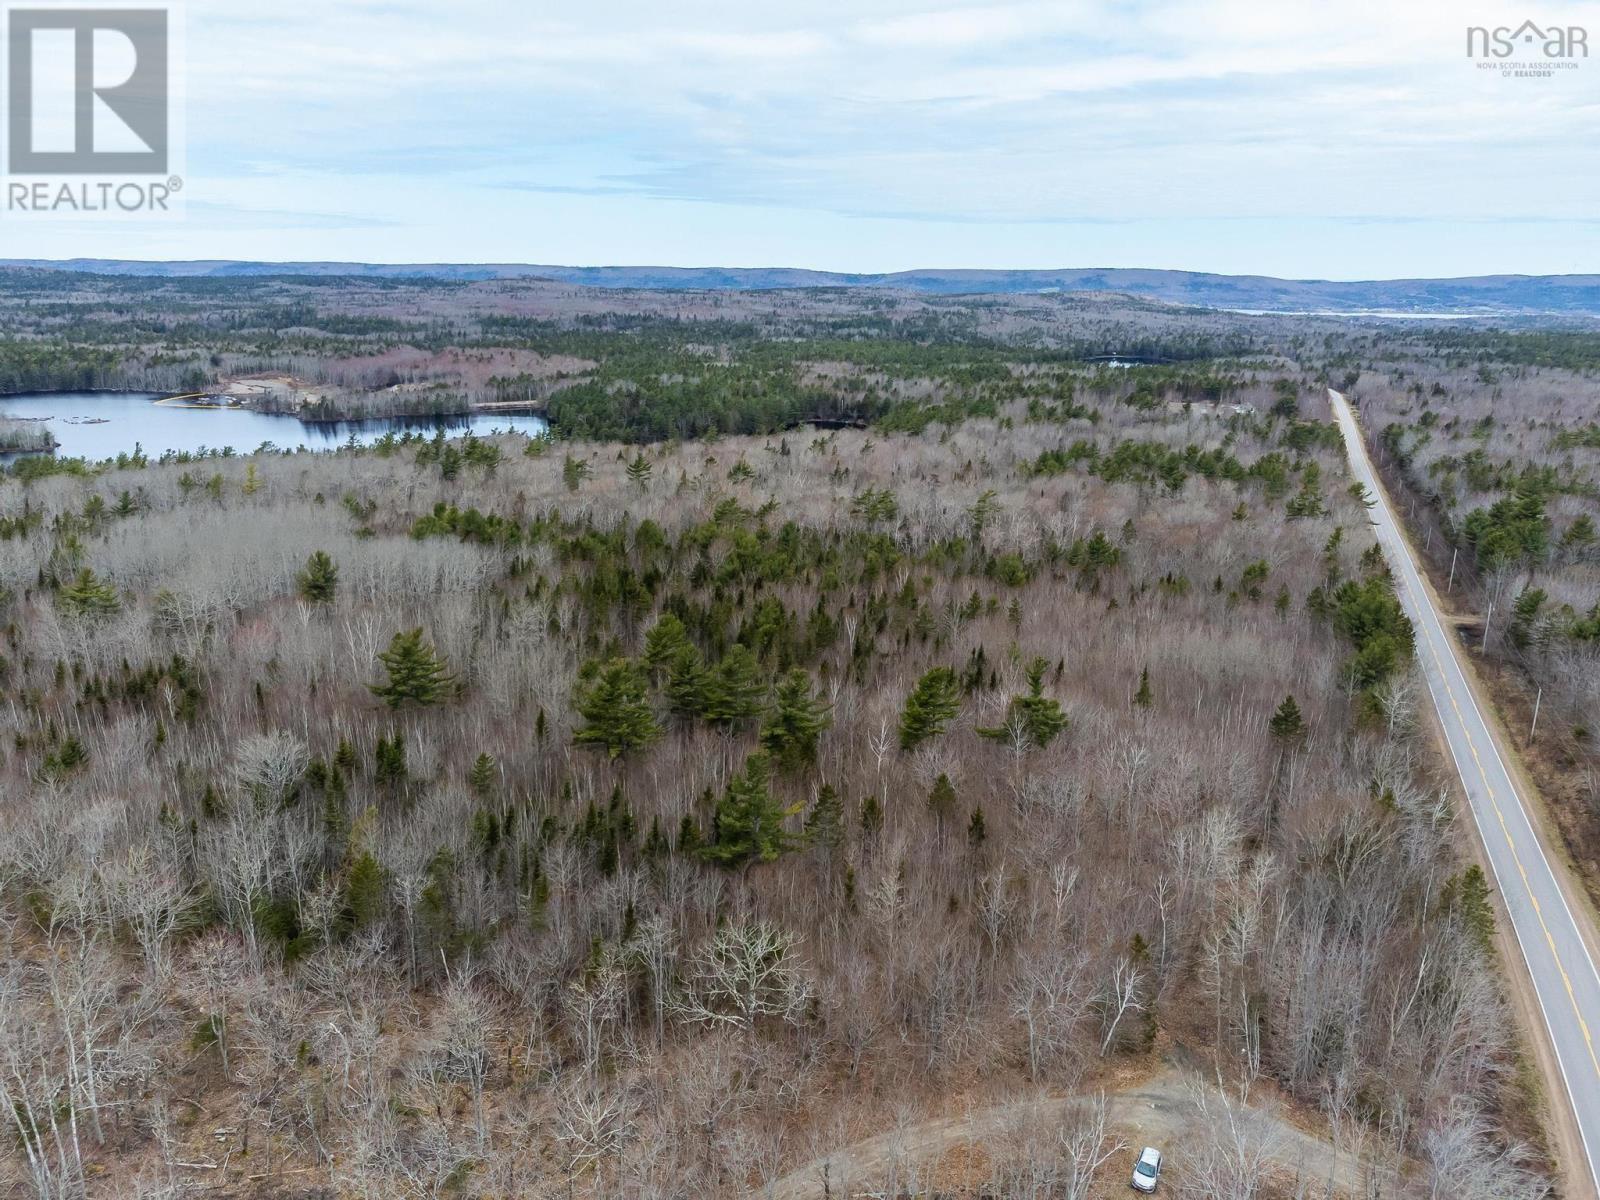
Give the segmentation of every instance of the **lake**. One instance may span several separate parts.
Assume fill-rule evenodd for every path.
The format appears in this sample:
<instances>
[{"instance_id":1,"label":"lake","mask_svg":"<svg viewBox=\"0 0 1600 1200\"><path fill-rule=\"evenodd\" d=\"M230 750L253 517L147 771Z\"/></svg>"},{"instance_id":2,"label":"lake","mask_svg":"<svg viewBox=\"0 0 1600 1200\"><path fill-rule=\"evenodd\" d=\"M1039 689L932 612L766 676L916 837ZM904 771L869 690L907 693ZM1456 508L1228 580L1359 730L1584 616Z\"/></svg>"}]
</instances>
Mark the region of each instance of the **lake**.
<instances>
[{"instance_id":1,"label":"lake","mask_svg":"<svg viewBox=\"0 0 1600 1200\"><path fill-rule=\"evenodd\" d=\"M267 443L280 450L331 450L348 443L371 444L387 433L420 432L429 435L442 428L451 437L513 431L529 435L540 433L548 426L543 417L529 412L483 411L452 417L412 417L303 424L296 416L221 408L192 408L154 404L159 394L90 392L86 393L42 393L0 396L0 416L40 419L59 443L56 455L98 460L133 451L137 443L152 460L169 451L194 452L231 447L240 454L252 453Z\"/></svg>"}]
</instances>

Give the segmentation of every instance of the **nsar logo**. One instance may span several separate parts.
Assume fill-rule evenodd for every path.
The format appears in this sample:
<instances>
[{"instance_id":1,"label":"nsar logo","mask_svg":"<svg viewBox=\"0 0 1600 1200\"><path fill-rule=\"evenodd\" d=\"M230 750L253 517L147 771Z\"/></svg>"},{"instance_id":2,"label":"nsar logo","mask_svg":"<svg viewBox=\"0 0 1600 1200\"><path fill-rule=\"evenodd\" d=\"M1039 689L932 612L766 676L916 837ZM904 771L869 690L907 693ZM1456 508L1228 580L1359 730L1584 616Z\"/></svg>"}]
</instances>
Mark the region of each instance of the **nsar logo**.
<instances>
[{"instance_id":1,"label":"nsar logo","mask_svg":"<svg viewBox=\"0 0 1600 1200\"><path fill-rule=\"evenodd\" d=\"M1494 70L1504 77L1533 78L1551 78L1560 72L1578 69L1579 61L1589 57L1588 32L1584 26L1553 24L1541 27L1530 19L1517 26L1468 26L1466 56L1476 60L1479 69Z\"/></svg>"}]
</instances>

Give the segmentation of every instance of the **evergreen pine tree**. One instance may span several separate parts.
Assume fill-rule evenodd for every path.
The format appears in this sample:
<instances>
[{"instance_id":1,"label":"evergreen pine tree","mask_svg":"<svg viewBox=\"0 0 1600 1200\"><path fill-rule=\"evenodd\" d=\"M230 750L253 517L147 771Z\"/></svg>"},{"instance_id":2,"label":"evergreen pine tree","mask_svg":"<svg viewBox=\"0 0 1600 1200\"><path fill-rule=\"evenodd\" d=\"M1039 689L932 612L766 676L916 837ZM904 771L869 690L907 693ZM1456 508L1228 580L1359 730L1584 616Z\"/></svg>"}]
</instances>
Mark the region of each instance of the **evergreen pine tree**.
<instances>
[{"instance_id":1,"label":"evergreen pine tree","mask_svg":"<svg viewBox=\"0 0 1600 1200\"><path fill-rule=\"evenodd\" d=\"M641 451L628 465L626 471L629 478L641 492L647 490L652 474L652 467Z\"/></svg>"},{"instance_id":2,"label":"evergreen pine tree","mask_svg":"<svg viewBox=\"0 0 1600 1200\"><path fill-rule=\"evenodd\" d=\"M967 831L969 844L975 847L981 846L987 839L986 824L983 810L981 806L976 806L972 812Z\"/></svg>"},{"instance_id":3,"label":"evergreen pine tree","mask_svg":"<svg viewBox=\"0 0 1600 1200\"><path fill-rule=\"evenodd\" d=\"M960 709L960 687L954 671L947 667L937 667L922 676L907 699L899 727L899 746L904 751L910 751L941 732Z\"/></svg>"},{"instance_id":4,"label":"evergreen pine tree","mask_svg":"<svg viewBox=\"0 0 1600 1200\"><path fill-rule=\"evenodd\" d=\"M655 742L662 732L650 708L643 672L627 659L616 658L602 664L589 663L581 674L576 700L578 710L586 723L573 734L576 744L603 747L612 759Z\"/></svg>"},{"instance_id":5,"label":"evergreen pine tree","mask_svg":"<svg viewBox=\"0 0 1600 1200\"><path fill-rule=\"evenodd\" d=\"M681 620L675 614L665 613L655 623L646 635L643 657L643 663L653 673L659 673L669 669L682 651L690 646L686 630Z\"/></svg>"},{"instance_id":6,"label":"evergreen pine tree","mask_svg":"<svg viewBox=\"0 0 1600 1200\"><path fill-rule=\"evenodd\" d=\"M1514 602L1508 633L1511 641L1519 650L1524 650L1539 639L1540 630L1537 621L1540 611L1548 597L1544 589L1530 586L1526 584Z\"/></svg>"},{"instance_id":7,"label":"evergreen pine tree","mask_svg":"<svg viewBox=\"0 0 1600 1200\"><path fill-rule=\"evenodd\" d=\"M1307 730L1300 708L1292 695L1286 696L1269 721L1269 733L1275 739L1286 742L1299 739Z\"/></svg>"},{"instance_id":8,"label":"evergreen pine tree","mask_svg":"<svg viewBox=\"0 0 1600 1200\"><path fill-rule=\"evenodd\" d=\"M760 742L781 769L797 769L815 762L818 741L821 733L831 722L827 705L813 695L810 676L802 669L795 668L784 675L776 688L773 704L761 729Z\"/></svg>"},{"instance_id":9,"label":"evergreen pine tree","mask_svg":"<svg viewBox=\"0 0 1600 1200\"><path fill-rule=\"evenodd\" d=\"M1138 707L1149 708L1153 706L1153 692L1151 686L1148 666L1144 666L1141 673L1139 686L1133 699L1133 704Z\"/></svg>"},{"instance_id":10,"label":"evergreen pine tree","mask_svg":"<svg viewBox=\"0 0 1600 1200\"><path fill-rule=\"evenodd\" d=\"M927 798L928 808L933 814L942 833L946 823L956 810L958 801L957 794L951 781L946 773L940 772Z\"/></svg>"},{"instance_id":11,"label":"evergreen pine tree","mask_svg":"<svg viewBox=\"0 0 1600 1200\"><path fill-rule=\"evenodd\" d=\"M459 475L462 464L462 457L460 452L454 445L447 445L439 452L438 463L441 477L446 480L454 480Z\"/></svg>"},{"instance_id":12,"label":"evergreen pine tree","mask_svg":"<svg viewBox=\"0 0 1600 1200\"><path fill-rule=\"evenodd\" d=\"M1008 707L1007 721L999 726L978 728L977 732L982 736L999 741L1011 741L1014 729L1020 728L1030 746L1042 750L1066 728L1068 720L1058 701L1042 694L1044 674L1049 665L1044 658L1035 658L1029 665L1026 675L1028 690L1026 694L1013 697Z\"/></svg>"},{"instance_id":13,"label":"evergreen pine tree","mask_svg":"<svg viewBox=\"0 0 1600 1200\"><path fill-rule=\"evenodd\" d=\"M983 492L978 499L968 510L968 517L974 538L981 541L984 531L998 510L997 493L993 488Z\"/></svg>"},{"instance_id":14,"label":"evergreen pine tree","mask_svg":"<svg viewBox=\"0 0 1600 1200\"><path fill-rule=\"evenodd\" d=\"M380 736L375 748L375 779L379 785L397 785L403 783L407 776L407 768L403 734L396 730L391 739Z\"/></svg>"},{"instance_id":15,"label":"evergreen pine tree","mask_svg":"<svg viewBox=\"0 0 1600 1200\"><path fill-rule=\"evenodd\" d=\"M1447 880L1441 894L1440 904L1443 908L1457 917L1480 950L1486 955L1492 955L1495 929L1495 918L1487 879L1481 867L1473 864L1462 873Z\"/></svg>"},{"instance_id":16,"label":"evergreen pine tree","mask_svg":"<svg viewBox=\"0 0 1600 1200\"><path fill-rule=\"evenodd\" d=\"M669 845L661 826L659 814L652 817L651 825L641 849L641 856L648 861L657 861L665 857L669 850Z\"/></svg>"},{"instance_id":17,"label":"evergreen pine tree","mask_svg":"<svg viewBox=\"0 0 1600 1200\"><path fill-rule=\"evenodd\" d=\"M682 718L693 719L706 715L711 678L698 649L687 642L677 652L670 665L665 691L671 713Z\"/></svg>"},{"instance_id":18,"label":"evergreen pine tree","mask_svg":"<svg viewBox=\"0 0 1600 1200\"><path fill-rule=\"evenodd\" d=\"M1584 556L1597 543L1596 527L1593 519L1587 514L1581 514L1574 519L1560 539L1559 548L1563 553L1576 558Z\"/></svg>"},{"instance_id":19,"label":"evergreen pine tree","mask_svg":"<svg viewBox=\"0 0 1600 1200\"><path fill-rule=\"evenodd\" d=\"M564 458L563 469L563 478L568 491L577 492L582 482L590 475L590 467L587 462L568 455Z\"/></svg>"},{"instance_id":20,"label":"evergreen pine tree","mask_svg":"<svg viewBox=\"0 0 1600 1200\"><path fill-rule=\"evenodd\" d=\"M685 813L681 819L677 839L676 849L678 853L687 855L697 853L701 845L701 830L691 814Z\"/></svg>"},{"instance_id":21,"label":"evergreen pine tree","mask_svg":"<svg viewBox=\"0 0 1600 1200\"><path fill-rule=\"evenodd\" d=\"M469 775L469 786L478 797L487 797L493 789L496 775L496 760L486 752L477 756Z\"/></svg>"},{"instance_id":22,"label":"evergreen pine tree","mask_svg":"<svg viewBox=\"0 0 1600 1200\"><path fill-rule=\"evenodd\" d=\"M365 851L353 861L346 875L343 892L344 905L352 928L359 930L371 925L384 915L386 880L383 868L369 851Z\"/></svg>"},{"instance_id":23,"label":"evergreen pine tree","mask_svg":"<svg viewBox=\"0 0 1600 1200\"><path fill-rule=\"evenodd\" d=\"M869 794L862 800L859 811L859 821L863 837L872 838L881 830L883 822L883 812L882 807L875 794Z\"/></svg>"},{"instance_id":24,"label":"evergreen pine tree","mask_svg":"<svg viewBox=\"0 0 1600 1200\"><path fill-rule=\"evenodd\" d=\"M842 843L844 837L842 801L831 785L823 784L805 820L805 837L811 845L818 846L831 853Z\"/></svg>"},{"instance_id":25,"label":"evergreen pine tree","mask_svg":"<svg viewBox=\"0 0 1600 1200\"><path fill-rule=\"evenodd\" d=\"M323 835L328 845L336 845L344 841L348 835L349 825L345 809L345 798L341 776L335 772L331 777L324 801L322 823Z\"/></svg>"},{"instance_id":26,"label":"evergreen pine tree","mask_svg":"<svg viewBox=\"0 0 1600 1200\"><path fill-rule=\"evenodd\" d=\"M395 635L387 651L380 653L379 659L387 671L389 681L380 685L369 685L371 691L392 708L398 708L409 701L424 706L431 705L446 697L453 689L455 677L448 672L445 662L432 646L423 640L423 630L419 627Z\"/></svg>"},{"instance_id":27,"label":"evergreen pine tree","mask_svg":"<svg viewBox=\"0 0 1600 1200\"><path fill-rule=\"evenodd\" d=\"M81 616L108 616L117 612L122 605L114 588L98 579L90 568L81 568L71 583L63 587L59 594L62 605L71 614Z\"/></svg>"},{"instance_id":28,"label":"evergreen pine tree","mask_svg":"<svg viewBox=\"0 0 1600 1200\"><path fill-rule=\"evenodd\" d=\"M761 714L767 689L758 661L749 647L736 643L712 670L706 693L705 715L710 721L727 724L753 719Z\"/></svg>"},{"instance_id":29,"label":"evergreen pine tree","mask_svg":"<svg viewBox=\"0 0 1600 1200\"><path fill-rule=\"evenodd\" d=\"M313 603L329 603L335 598L339 570L329 555L319 549L310 556L303 571L297 577L297 589L302 598Z\"/></svg>"},{"instance_id":30,"label":"evergreen pine tree","mask_svg":"<svg viewBox=\"0 0 1600 1200\"><path fill-rule=\"evenodd\" d=\"M743 773L733 779L715 809L713 842L701 849L702 856L727 866L736 866L773 861L795 845L795 838L784 830L782 822L800 810L801 804L786 809L770 792L769 756L758 751L748 759Z\"/></svg>"}]
</instances>

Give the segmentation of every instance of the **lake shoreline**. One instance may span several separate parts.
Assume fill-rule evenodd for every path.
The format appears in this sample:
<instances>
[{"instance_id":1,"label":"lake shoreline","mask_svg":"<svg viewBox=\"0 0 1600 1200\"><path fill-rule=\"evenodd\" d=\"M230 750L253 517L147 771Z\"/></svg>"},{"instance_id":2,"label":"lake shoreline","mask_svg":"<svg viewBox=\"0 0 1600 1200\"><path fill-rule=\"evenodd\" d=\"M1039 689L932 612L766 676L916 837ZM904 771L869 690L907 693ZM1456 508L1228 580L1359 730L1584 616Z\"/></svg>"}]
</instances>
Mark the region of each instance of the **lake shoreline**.
<instances>
[{"instance_id":1,"label":"lake shoreline","mask_svg":"<svg viewBox=\"0 0 1600 1200\"><path fill-rule=\"evenodd\" d=\"M306 425L333 424L374 420L421 420L466 418L478 413L505 413L509 415L545 416L545 406L525 401L488 401L469 403L463 407L398 410L382 413L370 413L356 409L324 415L319 410L326 405L306 405L288 411L252 402L250 395L239 396L215 392L186 392L161 396L152 402L157 406L195 410L246 411L276 417L291 417Z\"/></svg>"},{"instance_id":2,"label":"lake shoreline","mask_svg":"<svg viewBox=\"0 0 1600 1200\"><path fill-rule=\"evenodd\" d=\"M539 436L550 427L537 405L517 404L474 405L463 411L353 416L316 416L252 405L246 400L205 403L196 401L216 393L101 390L16 392L0 395L0 415L50 435L52 446L0 447L7 460L20 455L53 455L99 462L139 450L152 458L167 454L194 454L218 451L248 456L265 448L273 452L330 451L353 444L370 446L386 436L445 434L452 437L506 433ZM202 410L232 413L228 421L207 421L189 416Z\"/></svg>"}]
</instances>

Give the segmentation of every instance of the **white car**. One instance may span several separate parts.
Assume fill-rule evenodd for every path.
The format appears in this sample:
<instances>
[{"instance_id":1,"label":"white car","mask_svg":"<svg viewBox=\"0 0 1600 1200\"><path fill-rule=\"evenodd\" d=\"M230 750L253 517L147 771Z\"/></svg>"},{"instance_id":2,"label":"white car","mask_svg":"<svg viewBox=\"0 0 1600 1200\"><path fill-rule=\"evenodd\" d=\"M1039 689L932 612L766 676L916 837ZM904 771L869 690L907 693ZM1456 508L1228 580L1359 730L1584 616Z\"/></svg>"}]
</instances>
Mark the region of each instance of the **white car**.
<instances>
[{"instance_id":1,"label":"white car","mask_svg":"<svg viewBox=\"0 0 1600 1200\"><path fill-rule=\"evenodd\" d=\"M1147 1193L1154 1193L1157 1189L1162 1163L1162 1156L1160 1150L1147 1146L1141 1153L1133 1169L1131 1185L1136 1190Z\"/></svg>"}]
</instances>

